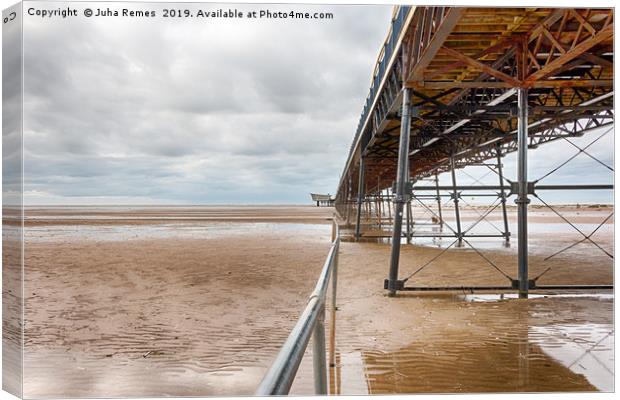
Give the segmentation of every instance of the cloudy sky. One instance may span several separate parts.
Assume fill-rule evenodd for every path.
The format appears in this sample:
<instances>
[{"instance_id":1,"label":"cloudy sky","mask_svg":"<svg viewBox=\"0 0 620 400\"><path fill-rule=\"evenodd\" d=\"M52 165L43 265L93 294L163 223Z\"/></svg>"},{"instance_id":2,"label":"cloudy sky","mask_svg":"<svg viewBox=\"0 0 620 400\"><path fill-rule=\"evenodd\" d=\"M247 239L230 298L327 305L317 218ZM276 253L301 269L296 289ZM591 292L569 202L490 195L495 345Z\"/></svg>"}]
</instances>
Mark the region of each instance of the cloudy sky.
<instances>
[{"instance_id":1,"label":"cloudy sky","mask_svg":"<svg viewBox=\"0 0 620 400\"><path fill-rule=\"evenodd\" d=\"M101 18L45 19L25 17L25 200L27 204L130 203L308 203L309 191L334 193L368 88L373 65L390 23L391 6L308 6L292 5L268 9L333 12L334 20L186 20ZM155 9L160 16L162 5L139 5L136 9ZM241 10L257 10L262 6L237 6ZM212 5L200 5L201 10L219 8ZM109 7L122 8L117 2Z\"/></svg>"},{"instance_id":2,"label":"cloudy sky","mask_svg":"<svg viewBox=\"0 0 620 400\"><path fill-rule=\"evenodd\" d=\"M539 184L544 185L569 184L614 184L614 174L604 164L613 168L614 164L614 132L613 125L599 129L590 131L580 138L570 138L570 143L566 140L560 140L551 144L543 145L536 149L528 151L528 181L535 181L540 179ZM580 191L537 191L538 195L546 202L552 204L595 203L613 203L613 190L582 190ZM470 167L457 171L457 179L460 184L477 184L476 179L482 178L481 183L492 185L498 185L498 176L485 167ZM503 158L504 175L511 180L516 180L517 172L517 155L515 151ZM467 198L466 202L491 203L494 199L484 198ZM451 178L449 173L440 177L441 184L450 184ZM584 149L590 155L597 158L600 163L579 150L574 145ZM531 197L532 204L542 204L536 198ZM509 204L514 204L514 196L509 199ZM573 157L571 161L562 166L568 159ZM558 167L557 171L550 172Z\"/></svg>"},{"instance_id":3,"label":"cloudy sky","mask_svg":"<svg viewBox=\"0 0 620 400\"><path fill-rule=\"evenodd\" d=\"M24 18L25 112L25 204L118 204L309 203L309 191L334 194L367 92L376 56L388 29L391 13L390 6L269 6L270 10L332 12L333 20L161 19L163 5L102 3L101 8L155 10L159 17L151 19L82 17L84 3L74 3L81 17L63 19ZM584 178L586 182L609 182L609 176L584 155L554 175L555 183ZM568 143L565 150L539 157L532 152L531 169L553 167L572 153ZM605 161L612 162L611 134L597 145ZM260 5L226 6L244 11L265 9ZM215 10L221 6L186 4L189 9ZM68 4L45 2L39 8L53 9ZM513 157L507 157L507 174L514 174Z\"/></svg>"}]
</instances>

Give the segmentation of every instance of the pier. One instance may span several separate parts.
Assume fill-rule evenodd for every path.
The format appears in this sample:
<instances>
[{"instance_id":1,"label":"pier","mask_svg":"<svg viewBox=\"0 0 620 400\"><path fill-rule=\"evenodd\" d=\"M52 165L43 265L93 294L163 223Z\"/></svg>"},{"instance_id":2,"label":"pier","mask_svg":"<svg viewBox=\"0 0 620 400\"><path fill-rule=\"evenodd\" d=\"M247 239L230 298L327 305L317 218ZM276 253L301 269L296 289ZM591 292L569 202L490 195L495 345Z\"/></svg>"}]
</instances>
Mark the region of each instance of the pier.
<instances>
[{"instance_id":1,"label":"pier","mask_svg":"<svg viewBox=\"0 0 620 400\"><path fill-rule=\"evenodd\" d=\"M518 392L610 390L614 327L609 318L613 284L613 205L592 205L584 211L580 205L559 205L547 200L549 192L612 191L613 167L587 150L613 130L613 9L412 7L395 7L390 28L378 57L369 90L337 190L332 245L317 285L324 289L310 297L305 310L256 393L260 395L298 393L292 378L304 367L303 352L313 331L312 380L306 371L295 381L300 389L314 385L315 394L392 394L397 393ZM598 182L553 182L549 177L582 153L610 173ZM567 142L578 152L548 171L528 171L528 155L540 147L552 152L555 144ZM596 348L607 356L592 360L590 373L574 369ZM516 177L506 176L504 162L506 156L516 152ZM564 360L557 349L571 347L563 341L586 343ZM496 177L494 185L466 172L477 167ZM593 336L576 338L575 325L589 324ZM591 246L573 259L566 253L586 244ZM327 277L333 273L331 299L325 299ZM491 199L485 207L467 204L473 198ZM551 235L559 248L550 250L547 244ZM495 229L487 233L478 229L484 224ZM439 182L442 174L448 175L449 184ZM588 137L585 146L574 139ZM458 181L462 173L472 182ZM577 241L567 231L581 235ZM328 310L331 323L324 324ZM326 351L325 336L331 337ZM494 239L500 245L489 248Z\"/></svg>"},{"instance_id":2,"label":"pier","mask_svg":"<svg viewBox=\"0 0 620 400\"><path fill-rule=\"evenodd\" d=\"M338 187L336 205L339 214L355 231L355 239L360 240L370 228L390 225L392 252L386 263L385 289L393 296L400 291L434 289L409 285L400 275L401 237L408 243L419 236L452 237L453 245L475 248L469 238L495 237L508 243L514 235L518 249L518 274L507 277L507 285L499 287L469 286L471 290L513 289L526 298L529 290L541 288L528 271L528 205L533 197L563 218L543 197L547 191L613 190L613 185L602 182L576 182L569 184L552 184L548 178L554 171L528 171L528 153L542 146L553 152L553 144L593 132L591 144L575 149L585 154L589 146L613 130L613 9L410 7L395 7L390 30L378 57L371 85ZM472 233L465 227L460 214L465 194L469 197L493 197L496 201L480 214L477 225L495 211L502 213L502 230L489 233ZM497 176L497 186L458 183L455 172L473 166L484 166ZM440 233L421 233L412 214L412 205L421 206L432 215L431 222L443 227ZM504 156L517 152L517 178L506 177L503 171ZM517 206L516 236L510 231L506 205L513 200ZM449 197L455 223L446 225L441 201ZM439 185L437 176L443 173L451 174L451 186ZM585 242L596 244L588 234L577 229ZM613 172L613 167L592 156L594 160ZM462 288L456 285L434 288L443 290Z\"/></svg>"}]
</instances>

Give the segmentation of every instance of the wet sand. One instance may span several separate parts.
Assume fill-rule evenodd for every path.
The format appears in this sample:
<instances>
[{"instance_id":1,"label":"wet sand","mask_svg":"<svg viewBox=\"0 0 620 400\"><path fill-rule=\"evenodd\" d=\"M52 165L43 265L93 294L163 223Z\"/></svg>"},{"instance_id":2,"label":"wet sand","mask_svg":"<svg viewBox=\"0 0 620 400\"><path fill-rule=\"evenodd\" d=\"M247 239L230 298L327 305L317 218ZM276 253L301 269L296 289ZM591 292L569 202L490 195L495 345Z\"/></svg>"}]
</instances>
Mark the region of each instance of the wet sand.
<instances>
[{"instance_id":1,"label":"wet sand","mask_svg":"<svg viewBox=\"0 0 620 400\"><path fill-rule=\"evenodd\" d=\"M389 250L386 245L366 243L343 243L340 252L337 324L337 352L338 366L332 392L347 394L512 392L577 391L613 390L613 295L548 293L525 300L515 299L513 295L470 294L456 291L447 293L403 293L391 299L376 284L387 277ZM465 250L455 250L438 260L408 285L459 284L473 283L507 285L477 255ZM588 264L580 267L598 270L585 279L577 278L574 272L581 269L569 269L548 277L545 283L612 282L610 265L605 272L601 267ZM403 249L401 270L408 273L426 260L431 249L417 249L408 246ZM507 267L506 272L513 273L515 268Z\"/></svg>"},{"instance_id":2,"label":"wet sand","mask_svg":"<svg viewBox=\"0 0 620 400\"><path fill-rule=\"evenodd\" d=\"M613 295L611 291L587 292L564 292L535 294L528 300L516 299L514 293L496 294L453 292L402 292L395 298L389 298L377 284L387 277L390 253L389 239L374 239L364 243L343 242L340 250L337 340L338 368L333 372L332 393L350 394L585 391L613 391ZM450 286L485 285L510 286L509 280L490 265L489 261L512 278L516 278L516 239L506 249L499 238L470 239L462 248L453 247L441 256L442 251L455 242L453 238L413 240L419 245L403 245L401 252L400 279L411 276L406 286ZM548 209L534 208L530 210L529 262L531 278L544 273L537 284L613 284L613 260L587 240L547 260L552 255L582 239L581 235ZM559 211L579 229L589 234L614 210L606 207L586 209L560 206ZM613 254L613 217L591 237L605 250ZM476 221L478 213L470 208L463 213L464 230ZM389 232L376 230L363 232L369 236L389 236ZM515 210L509 210L510 224L515 227ZM447 222L453 223L449 208L443 212ZM438 232L438 228L421 226L418 230ZM350 240L354 232L343 230L343 238ZM496 222L502 219L497 214L489 219Z\"/></svg>"},{"instance_id":3,"label":"wet sand","mask_svg":"<svg viewBox=\"0 0 620 400\"><path fill-rule=\"evenodd\" d=\"M329 246L330 225L310 225L309 233L287 234L287 223L281 231L276 224L216 224L214 229L224 232L219 238L197 221L182 225L140 224L140 230L134 230L131 222L121 225L107 220L105 226L64 225L52 224L40 230L46 221L41 217L35 224L26 223L26 309L25 396L32 397L196 396L252 393L292 327L312 288L308 283L316 280ZM318 214L324 222L332 210L308 208L308 216L289 208L290 220L312 222ZM174 233L182 228L192 233L177 240ZM269 219L266 211L261 218Z\"/></svg>"},{"instance_id":4,"label":"wet sand","mask_svg":"<svg viewBox=\"0 0 620 400\"><path fill-rule=\"evenodd\" d=\"M295 223L329 223L334 211L332 208L305 206L200 206L137 206L133 207L121 206L109 206L105 207L37 207L27 208L25 215L26 223L31 226L40 225L61 225L65 224L80 225L149 224L194 222L250 222Z\"/></svg>"},{"instance_id":5,"label":"wet sand","mask_svg":"<svg viewBox=\"0 0 620 400\"><path fill-rule=\"evenodd\" d=\"M26 224L26 336L24 396L30 397L76 397L244 395L253 392L301 312L327 255L332 209L311 207L247 207L230 209L116 210L30 210ZM544 297L528 300L479 301L454 294L403 295L396 298L386 298L382 285L387 273L389 245L384 243L342 243L340 259L336 368L332 369L331 391L344 394L381 393L609 390L609 377L600 366L601 384L578 368L596 369L601 363L609 369L613 340L612 297ZM453 283L506 284L506 279L487 266L477 253L467 249L451 250L414 278L417 284ZM612 267L605 255L595 255L590 247L578 247L551 261L558 264L542 278L540 283L612 283ZM429 246L404 246L401 273L411 272L441 249ZM483 253L511 275L515 270L514 248L506 249L495 238L496 248ZM305 395L312 392L311 357L305 358L292 392ZM541 260L552 248L541 244L532 246L532 273L537 273L550 264ZM571 365L571 356L600 341L596 348ZM555 235L560 244L572 242L573 236ZM603 231L602 245L611 248L612 239ZM547 240L533 234L531 242Z\"/></svg>"}]
</instances>

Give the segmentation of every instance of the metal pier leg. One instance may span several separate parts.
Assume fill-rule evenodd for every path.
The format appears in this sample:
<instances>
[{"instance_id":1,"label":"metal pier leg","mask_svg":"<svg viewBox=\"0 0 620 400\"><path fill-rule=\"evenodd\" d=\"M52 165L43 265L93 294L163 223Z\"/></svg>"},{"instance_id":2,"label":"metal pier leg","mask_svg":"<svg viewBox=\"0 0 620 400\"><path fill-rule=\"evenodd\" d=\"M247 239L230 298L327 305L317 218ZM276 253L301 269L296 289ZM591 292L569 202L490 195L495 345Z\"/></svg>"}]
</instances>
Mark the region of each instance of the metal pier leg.
<instances>
[{"instance_id":1,"label":"metal pier leg","mask_svg":"<svg viewBox=\"0 0 620 400\"><path fill-rule=\"evenodd\" d=\"M436 198L438 209L439 222L440 226L440 231L442 230L443 226L442 206L442 202L439 189L439 183L438 176L439 175L435 174L435 185L437 189L436 192Z\"/></svg>"},{"instance_id":2,"label":"metal pier leg","mask_svg":"<svg viewBox=\"0 0 620 400\"><path fill-rule=\"evenodd\" d=\"M369 200L369 210L371 213L371 224L374 225L376 224L377 220L376 205L376 201L372 200Z\"/></svg>"},{"instance_id":3,"label":"metal pier leg","mask_svg":"<svg viewBox=\"0 0 620 400\"><path fill-rule=\"evenodd\" d=\"M325 333L325 327L324 323L325 313L323 308L319 314L314 330L313 339L313 351L312 355L313 361L314 378L315 394L323 395L327 395L327 381L326 358Z\"/></svg>"},{"instance_id":4,"label":"metal pier leg","mask_svg":"<svg viewBox=\"0 0 620 400\"><path fill-rule=\"evenodd\" d=\"M376 226L378 223L378 210L376 198L375 200L374 198L371 204L371 207L374 223Z\"/></svg>"},{"instance_id":5,"label":"metal pier leg","mask_svg":"<svg viewBox=\"0 0 620 400\"><path fill-rule=\"evenodd\" d=\"M399 287L398 276L401 236L402 232L403 209L408 197L407 191L407 187L409 171L407 170L408 166L410 130L411 118L410 89L404 87L403 94L401 124L396 185L396 192L394 202L394 207L395 205L390 267L387 287L390 296L394 296Z\"/></svg>"},{"instance_id":6,"label":"metal pier leg","mask_svg":"<svg viewBox=\"0 0 620 400\"><path fill-rule=\"evenodd\" d=\"M406 210L407 216L406 221L407 225L406 230L406 240L407 244L411 244L411 237L412 231L411 226L412 222L411 211L411 204L409 199L406 204Z\"/></svg>"},{"instance_id":7,"label":"metal pier leg","mask_svg":"<svg viewBox=\"0 0 620 400\"><path fill-rule=\"evenodd\" d=\"M383 221L384 215L382 191L380 190L379 189L378 196L379 196L378 198L379 214L381 218L382 223L383 225Z\"/></svg>"},{"instance_id":8,"label":"metal pier leg","mask_svg":"<svg viewBox=\"0 0 620 400\"><path fill-rule=\"evenodd\" d=\"M363 156L360 157L359 174L358 189L357 208L356 225L355 236L357 242L360 237L361 214L362 210L363 201L364 195L364 175L365 161Z\"/></svg>"},{"instance_id":9,"label":"metal pier leg","mask_svg":"<svg viewBox=\"0 0 620 400\"><path fill-rule=\"evenodd\" d=\"M458 240L457 247L462 246L462 233L460 215L459 203L456 178L455 169L455 165L454 158L450 156L451 173L453 188L453 192L455 212L457 231Z\"/></svg>"},{"instance_id":10,"label":"metal pier leg","mask_svg":"<svg viewBox=\"0 0 620 400\"><path fill-rule=\"evenodd\" d=\"M350 175L349 176L347 187L347 211L346 224L348 228L350 225L350 216L352 207L351 202L352 198L351 197L352 193L351 192L352 179Z\"/></svg>"},{"instance_id":11,"label":"metal pier leg","mask_svg":"<svg viewBox=\"0 0 620 400\"><path fill-rule=\"evenodd\" d=\"M386 200L388 212L388 220L390 224L393 224L392 213L392 209L390 199L390 194L389 189L386 189L386 194L387 200Z\"/></svg>"},{"instance_id":12,"label":"metal pier leg","mask_svg":"<svg viewBox=\"0 0 620 400\"><path fill-rule=\"evenodd\" d=\"M409 244L411 243L412 227L413 222L411 208L411 193L407 193L406 198L406 204L405 204L407 216L406 223L406 243ZM408 153L405 160L406 164L405 169L406 173L405 178L405 182L410 182L410 171L409 158ZM408 144L407 147L408 149Z\"/></svg>"},{"instance_id":13,"label":"metal pier leg","mask_svg":"<svg viewBox=\"0 0 620 400\"><path fill-rule=\"evenodd\" d=\"M515 201L518 207L518 286L520 298L527 298L529 285L528 276L527 207L529 201L528 196L527 168L528 124L528 110L527 89L519 88L518 91L518 164L517 168L518 176L518 196Z\"/></svg>"},{"instance_id":14,"label":"metal pier leg","mask_svg":"<svg viewBox=\"0 0 620 400\"><path fill-rule=\"evenodd\" d=\"M380 178L378 175L377 180L377 188L375 200L375 206L377 219L379 230L381 230L382 224L382 220L380 202L381 193L380 190Z\"/></svg>"},{"instance_id":15,"label":"metal pier leg","mask_svg":"<svg viewBox=\"0 0 620 400\"><path fill-rule=\"evenodd\" d=\"M507 246L510 241L510 234L507 214L506 201L506 196L504 188L503 168L501 158L502 156L501 151L501 147L499 144L497 147L497 165L500 184L500 196L502 208L504 227L505 242Z\"/></svg>"},{"instance_id":16,"label":"metal pier leg","mask_svg":"<svg viewBox=\"0 0 620 400\"><path fill-rule=\"evenodd\" d=\"M412 240L412 238L414 230L414 223L415 225L414 219L415 215L414 214L413 208L412 201L411 197L409 197L408 202L408 209L411 216L411 236L410 240Z\"/></svg>"},{"instance_id":17,"label":"metal pier leg","mask_svg":"<svg viewBox=\"0 0 620 400\"><path fill-rule=\"evenodd\" d=\"M382 229L382 214L381 201L380 197L379 197L376 202L376 206L377 212L379 229Z\"/></svg>"}]
</instances>

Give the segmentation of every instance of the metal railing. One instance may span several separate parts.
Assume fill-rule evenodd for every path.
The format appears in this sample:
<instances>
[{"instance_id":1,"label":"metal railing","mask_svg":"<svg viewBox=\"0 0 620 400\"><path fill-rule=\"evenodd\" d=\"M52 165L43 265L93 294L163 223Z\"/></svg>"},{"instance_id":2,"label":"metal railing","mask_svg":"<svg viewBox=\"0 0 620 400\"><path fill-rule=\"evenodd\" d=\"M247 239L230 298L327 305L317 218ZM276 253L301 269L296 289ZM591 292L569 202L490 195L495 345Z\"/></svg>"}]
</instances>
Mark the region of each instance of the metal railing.
<instances>
[{"instance_id":1,"label":"metal railing","mask_svg":"<svg viewBox=\"0 0 620 400\"><path fill-rule=\"evenodd\" d=\"M332 229L331 246L319 278L314 290L310 296L306 306L298 321L285 342L270 368L264 377L255 394L260 396L279 395L287 395L290 390L311 337L313 335L313 348L312 352L313 362L315 394L327 394L327 378L325 332L325 310L327 291L330 279L332 280L330 347L330 365L334 365L335 333L335 323L338 253L340 242L339 228L334 218L332 222Z\"/></svg>"}]
</instances>

